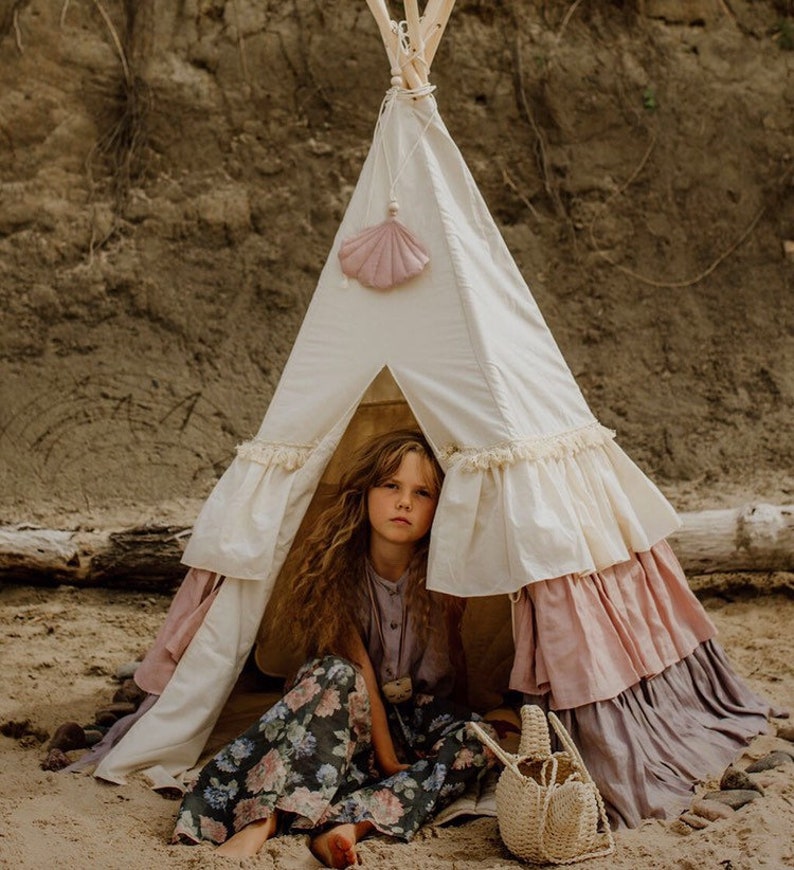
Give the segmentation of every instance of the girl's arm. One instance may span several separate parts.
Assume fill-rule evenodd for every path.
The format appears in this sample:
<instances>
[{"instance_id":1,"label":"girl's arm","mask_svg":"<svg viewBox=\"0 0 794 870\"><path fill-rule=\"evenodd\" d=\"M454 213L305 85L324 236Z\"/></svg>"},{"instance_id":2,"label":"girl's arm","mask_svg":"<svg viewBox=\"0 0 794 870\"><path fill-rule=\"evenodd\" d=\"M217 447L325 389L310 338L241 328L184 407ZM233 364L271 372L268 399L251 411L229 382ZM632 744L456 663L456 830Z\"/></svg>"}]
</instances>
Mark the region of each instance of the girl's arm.
<instances>
[{"instance_id":1,"label":"girl's arm","mask_svg":"<svg viewBox=\"0 0 794 870\"><path fill-rule=\"evenodd\" d=\"M353 629L350 647L350 657L361 669L370 699L372 724L372 738L376 761L379 768L386 777L406 769L410 766L399 762L389 728L385 709L376 675L369 656L358 632Z\"/></svg>"}]
</instances>

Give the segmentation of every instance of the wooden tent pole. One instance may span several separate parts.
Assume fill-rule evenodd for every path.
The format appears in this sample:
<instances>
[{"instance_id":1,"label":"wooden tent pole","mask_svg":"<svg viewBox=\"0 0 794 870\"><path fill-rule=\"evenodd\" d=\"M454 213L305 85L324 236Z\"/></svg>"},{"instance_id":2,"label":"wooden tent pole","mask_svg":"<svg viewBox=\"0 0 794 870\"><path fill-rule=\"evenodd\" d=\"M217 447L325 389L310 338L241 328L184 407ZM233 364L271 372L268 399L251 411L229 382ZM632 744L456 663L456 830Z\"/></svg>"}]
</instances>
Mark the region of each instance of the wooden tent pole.
<instances>
[{"instance_id":1,"label":"wooden tent pole","mask_svg":"<svg viewBox=\"0 0 794 870\"><path fill-rule=\"evenodd\" d=\"M425 47L425 61L429 71L454 6L456 0L428 0L425 12L423 28L423 35Z\"/></svg>"},{"instance_id":2,"label":"wooden tent pole","mask_svg":"<svg viewBox=\"0 0 794 870\"><path fill-rule=\"evenodd\" d=\"M404 7L411 50L408 56L408 60L423 85L427 84L429 68L424 55L424 38L422 32L418 4L418 0L404 0Z\"/></svg>"},{"instance_id":3,"label":"wooden tent pole","mask_svg":"<svg viewBox=\"0 0 794 870\"><path fill-rule=\"evenodd\" d=\"M367 0L367 4L378 26L391 68L394 69L399 67L399 41L391 26L391 16L387 5L386 0Z\"/></svg>"}]
</instances>

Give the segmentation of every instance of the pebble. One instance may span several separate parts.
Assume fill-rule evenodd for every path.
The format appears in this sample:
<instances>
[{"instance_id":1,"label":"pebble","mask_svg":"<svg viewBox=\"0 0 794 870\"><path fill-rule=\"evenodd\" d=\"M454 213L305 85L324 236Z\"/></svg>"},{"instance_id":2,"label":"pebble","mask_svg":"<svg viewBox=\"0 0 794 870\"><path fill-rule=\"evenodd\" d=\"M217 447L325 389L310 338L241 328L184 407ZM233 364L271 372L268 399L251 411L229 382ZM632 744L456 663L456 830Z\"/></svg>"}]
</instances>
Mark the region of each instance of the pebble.
<instances>
[{"instance_id":1,"label":"pebble","mask_svg":"<svg viewBox=\"0 0 794 870\"><path fill-rule=\"evenodd\" d=\"M697 799L692 802L691 808L691 812L700 817L713 821L720 819L728 818L734 814L735 810L730 806L714 800Z\"/></svg>"},{"instance_id":2,"label":"pebble","mask_svg":"<svg viewBox=\"0 0 794 870\"><path fill-rule=\"evenodd\" d=\"M86 746L91 747L100 741L104 736L104 732L98 729L89 727L84 730Z\"/></svg>"},{"instance_id":3,"label":"pebble","mask_svg":"<svg viewBox=\"0 0 794 870\"><path fill-rule=\"evenodd\" d=\"M720 781L719 788L722 790L754 790L758 792L762 795L764 794L762 787L753 781L746 773L731 765L725 771Z\"/></svg>"},{"instance_id":4,"label":"pebble","mask_svg":"<svg viewBox=\"0 0 794 870\"><path fill-rule=\"evenodd\" d=\"M724 804L735 810L739 809L758 797L758 793L756 790L734 789L736 790L724 790L707 792L704 796L704 800L715 801Z\"/></svg>"},{"instance_id":5,"label":"pebble","mask_svg":"<svg viewBox=\"0 0 794 870\"><path fill-rule=\"evenodd\" d=\"M130 662L123 664L117 668L115 676L118 681L123 682L124 680L132 678L140 664L139 660L134 662Z\"/></svg>"},{"instance_id":6,"label":"pebble","mask_svg":"<svg viewBox=\"0 0 794 870\"><path fill-rule=\"evenodd\" d=\"M692 812L684 812L679 817L679 819L691 827L700 830L705 828L709 825L709 820Z\"/></svg>"},{"instance_id":7,"label":"pebble","mask_svg":"<svg viewBox=\"0 0 794 870\"><path fill-rule=\"evenodd\" d=\"M49 751L45 759L40 765L42 770L56 771L61 770L68 766L71 762L63 751L57 748Z\"/></svg>"},{"instance_id":8,"label":"pebble","mask_svg":"<svg viewBox=\"0 0 794 870\"><path fill-rule=\"evenodd\" d=\"M755 773L772 769L787 763L792 763L794 760L788 752L777 750L771 752L749 765L746 769L746 773Z\"/></svg>"},{"instance_id":9,"label":"pebble","mask_svg":"<svg viewBox=\"0 0 794 870\"><path fill-rule=\"evenodd\" d=\"M99 710L98 713L113 713L117 718L128 715L135 712L137 708L134 703L125 701L120 701L106 705Z\"/></svg>"},{"instance_id":10,"label":"pebble","mask_svg":"<svg viewBox=\"0 0 794 870\"><path fill-rule=\"evenodd\" d=\"M70 721L62 724L57 728L48 746L48 750L59 750L66 752L76 749L80 749L86 747L85 734L83 728L76 722Z\"/></svg>"},{"instance_id":11,"label":"pebble","mask_svg":"<svg viewBox=\"0 0 794 870\"><path fill-rule=\"evenodd\" d=\"M778 724L777 729L776 736L787 741L794 742L794 724L788 723L783 724Z\"/></svg>"},{"instance_id":12,"label":"pebble","mask_svg":"<svg viewBox=\"0 0 794 870\"><path fill-rule=\"evenodd\" d=\"M127 702L135 704L137 708L145 696L145 692L137 686L132 678L123 681L122 685L117 689L113 696L113 702Z\"/></svg>"}]
</instances>

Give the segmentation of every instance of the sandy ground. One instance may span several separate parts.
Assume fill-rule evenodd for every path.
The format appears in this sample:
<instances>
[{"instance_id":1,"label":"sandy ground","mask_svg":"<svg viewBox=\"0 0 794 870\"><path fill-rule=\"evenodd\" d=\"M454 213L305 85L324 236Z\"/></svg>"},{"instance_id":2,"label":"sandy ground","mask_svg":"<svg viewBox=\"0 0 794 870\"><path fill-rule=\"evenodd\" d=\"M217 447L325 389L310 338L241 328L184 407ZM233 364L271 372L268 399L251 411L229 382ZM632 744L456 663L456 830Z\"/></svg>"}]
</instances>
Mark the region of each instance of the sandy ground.
<instances>
[{"instance_id":1,"label":"sandy ground","mask_svg":"<svg viewBox=\"0 0 794 870\"><path fill-rule=\"evenodd\" d=\"M146 648L168 606L167 597L65 587L50 589L8 586L0 591L0 657L3 663L3 691L0 700L0 722L29 720L32 728L51 733L63 720L91 721L95 709L109 701L116 687L114 675L119 665L135 658ZM158 866L181 868L237 866L237 862L215 858L210 848L167 845L178 805L149 790L141 779L122 787L103 784L84 774L43 772L39 767L46 745L33 735L19 740L0 735L0 867L37 868L52 866L133 870ZM766 794L731 817L695 832L676 821L649 821L637 830L618 834L616 855L586 864L593 868L709 868L731 870L794 867L794 767L793 763L763 776ZM782 707L794 708L794 644L791 630L794 600L780 595L736 599L712 598L704 601L736 666L753 687ZM428 827L409 845L371 839L360 848L364 864L381 868L504 868L521 866L501 844L495 819L482 818L442 828ZM241 866L263 868L310 868L318 866L298 836L273 840L258 857ZM794 748L775 736L758 737L739 760L739 767L775 748ZM713 780L698 787L699 792L715 784Z\"/></svg>"}]
</instances>

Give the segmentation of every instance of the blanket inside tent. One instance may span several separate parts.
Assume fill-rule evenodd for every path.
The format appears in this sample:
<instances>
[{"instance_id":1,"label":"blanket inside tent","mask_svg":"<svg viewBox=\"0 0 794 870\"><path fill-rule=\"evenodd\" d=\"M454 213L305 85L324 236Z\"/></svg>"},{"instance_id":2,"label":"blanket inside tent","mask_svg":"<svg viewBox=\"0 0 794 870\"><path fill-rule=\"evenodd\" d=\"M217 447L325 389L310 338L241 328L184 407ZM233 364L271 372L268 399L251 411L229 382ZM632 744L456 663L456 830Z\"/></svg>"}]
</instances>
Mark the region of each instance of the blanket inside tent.
<instances>
[{"instance_id":1,"label":"blanket inside tent","mask_svg":"<svg viewBox=\"0 0 794 870\"><path fill-rule=\"evenodd\" d=\"M117 783L138 768L179 777L196 763L251 650L263 669L280 674L289 667L289 649L265 613L273 592L287 585L292 544L335 479L351 448L369 431L383 431L412 420L422 430L446 473L432 531L427 586L471 601L466 622L473 699L480 708L498 704L508 687L557 711L573 736L608 803L613 823L635 825L644 817L674 814L687 802L693 782L722 768L749 738L764 729L769 708L735 677L714 639L714 628L695 598L664 538L678 526L674 510L589 410L439 113L428 72L453 4L450 0L429 0L421 17L416 2L405 2L406 21L392 21L384 0L369 0L389 57L391 78L365 164L275 394L257 436L244 444L204 505L183 558L190 569L164 627L136 679L157 699L99 764L95 775Z\"/></svg>"}]
</instances>

